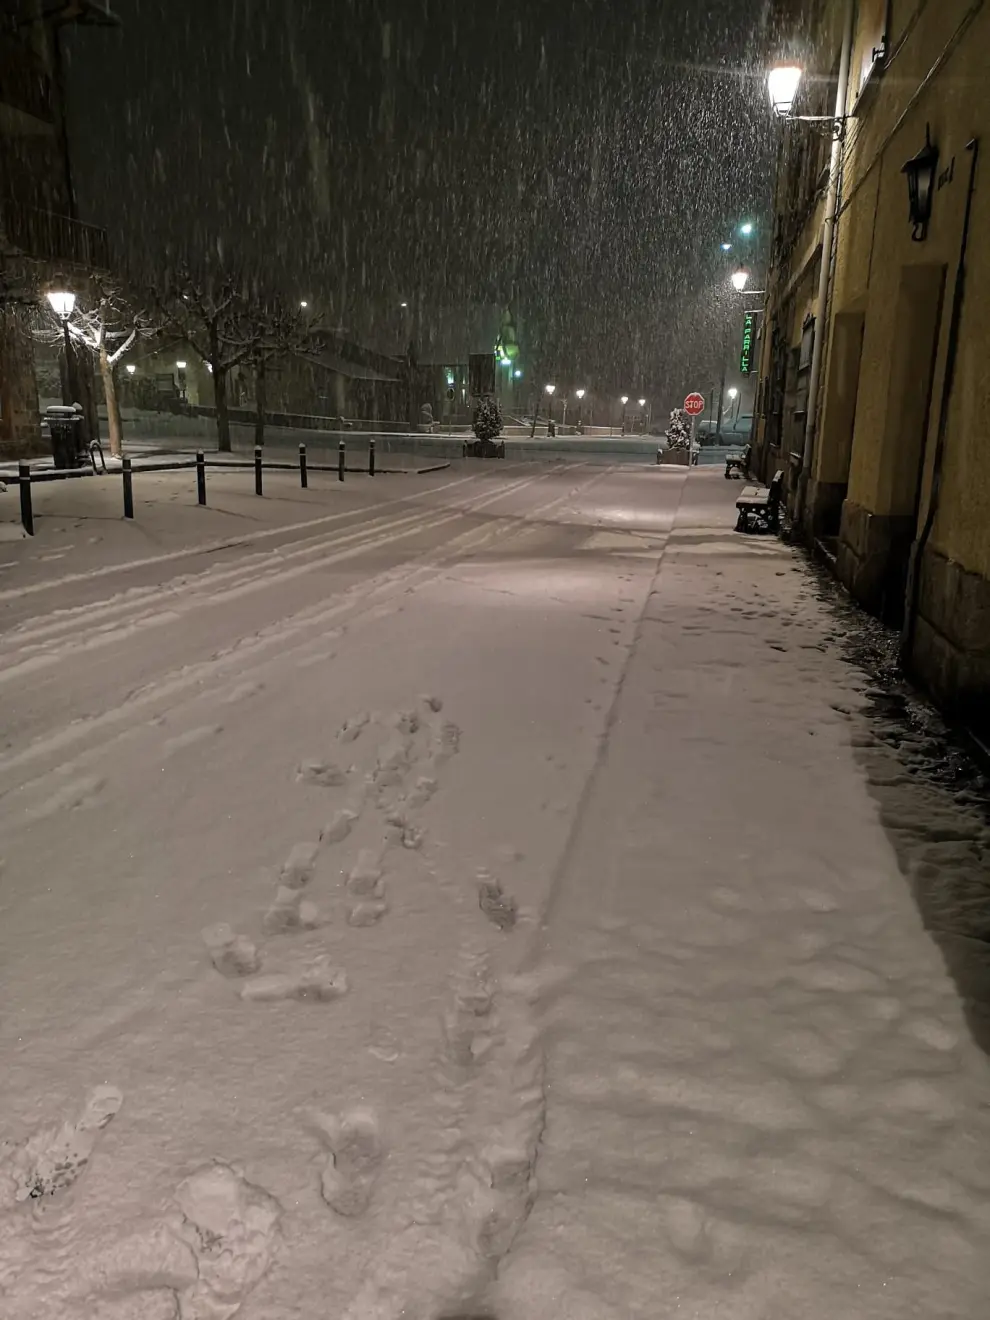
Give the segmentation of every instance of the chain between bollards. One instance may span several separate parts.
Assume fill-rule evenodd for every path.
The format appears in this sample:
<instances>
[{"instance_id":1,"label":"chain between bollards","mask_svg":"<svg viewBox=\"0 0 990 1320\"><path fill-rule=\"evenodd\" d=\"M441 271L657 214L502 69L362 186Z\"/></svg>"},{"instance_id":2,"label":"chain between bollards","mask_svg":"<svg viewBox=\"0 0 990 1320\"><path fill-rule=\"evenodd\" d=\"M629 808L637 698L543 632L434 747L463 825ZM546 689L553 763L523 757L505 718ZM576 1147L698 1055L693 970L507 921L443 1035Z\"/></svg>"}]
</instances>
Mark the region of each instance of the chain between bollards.
<instances>
[{"instance_id":1,"label":"chain between bollards","mask_svg":"<svg viewBox=\"0 0 990 1320\"><path fill-rule=\"evenodd\" d=\"M340 440L338 447L338 480L342 483L345 479L345 471L346 451L345 440Z\"/></svg>"},{"instance_id":2,"label":"chain between bollards","mask_svg":"<svg viewBox=\"0 0 990 1320\"><path fill-rule=\"evenodd\" d=\"M29 537L34 535L34 526L31 485L31 472L29 463L22 461L18 463L18 474L21 520L24 531Z\"/></svg>"},{"instance_id":3,"label":"chain between bollards","mask_svg":"<svg viewBox=\"0 0 990 1320\"><path fill-rule=\"evenodd\" d=\"M122 470L124 519L133 520L134 516L133 489L132 460L125 456L122 460Z\"/></svg>"},{"instance_id":4,"label":"chain between bollards","mask_svg":"<svg viewBox=\"0 0 990 1320\"><path fill-rule=\"evenodd\" d=\"M299 447L299 457L300 479L301 488L305 489L308 488L308 475L307 466L306 447L305 443L300 442Z\"/></svg>"},{"instance_id":5,"label":"chain between bollards","mask_svg":"<svg viewBox=\"0 0 990 1320\"><path fill-rule=\"evenodd\" d=\"M369 466L368 470L371 477L375 477L376 463L376 442L372 436L369 443Z\"/></svg>"}]
</instances>

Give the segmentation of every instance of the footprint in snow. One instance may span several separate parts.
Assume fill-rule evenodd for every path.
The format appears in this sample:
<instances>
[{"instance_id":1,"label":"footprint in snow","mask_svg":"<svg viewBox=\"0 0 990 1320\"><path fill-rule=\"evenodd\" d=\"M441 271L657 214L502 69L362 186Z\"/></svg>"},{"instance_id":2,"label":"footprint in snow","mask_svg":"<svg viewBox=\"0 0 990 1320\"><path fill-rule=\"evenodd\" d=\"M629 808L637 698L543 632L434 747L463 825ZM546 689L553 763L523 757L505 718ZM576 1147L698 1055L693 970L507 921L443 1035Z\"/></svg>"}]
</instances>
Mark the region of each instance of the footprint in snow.
<instances>
[{"instance_id":1,"label":"footprint in snow","mask_svg":"<svg viewBox=\"0 0 990 1320\"><path fill-rule=\"evenodd\" d=\"M241 1000L254 1003L275 1002L290 1000L329 1002L343 996L348 991L348 980L344 971L333 966L327 955L321 955L296 970L256 977L246 982L240 992Z\"/></svg>"},{"instance_id":2,"label":"footprint in snow","mask_svg":"<svg viewBox=\"0 0 990 1320\"><path fill-rule=\"evenodd\" d=\"M319 925L319 912L313 903L303 900L301 890L283 884L278 887L274 901L263 918L263 930L266 935L271 936L302 930L313 930Z\"/></svg>"},{"instance_id":3,"label":"footprint in snow","mask_svg":"<svg viewBox=\"0 0 990 1320\"><path fill-rule=\"evenodd\" d=\"M303 889L312 879L319 852L319 843L301 842L293 846L281 869L280 884L290 889Z\"/></svg>"},{"instance_id":4,"label":"footprint in snow","mask_svg":"<svg viewBox=\"0 0 990 1320\"><path fill-rule=\"evenodd\" d=\"M220 1161L193 1172L176 1190L175 1199L182 1221L174 1230L175 1236L193 1252L198 1266L198 1281L181 1295L180 1315L195 1320L229 1320L270 1268L278 1240L278 1226L283 1207L262 1187L249 1183L238 1170Z\"/></svg>"},{"instance_id":5,"label":"footprint in snow","mask_svg":"<svg viewBox=\"0 0 990 1320\"><path fill-rule=\"evenodd\" d=\"M479 907L486 917L502 931L512 929L516 924L518 913L516 900L504 892L499 882L482 879L479 884Z\"/></svg>"},{"instance_id":6,"label":"footprint in snow","mask_svg":"<svg viewBox=\"0 0 990 1320\"><path fill-rule=\"evenodd\" d=\"M321 1179L321 1194L327 1205L344 1217L353 1218L362 1215L369 1207L384 1155L384 1147L375 1115L368 1109L355 1109L336 1118L318 1116L317 1123L331 1153Z\"/></svg>"},{"instance_id":7,"label":"footprint in snow","mask_svg":"<svg viewBox=\"0 0 990 1320\"><path fill-rule=\"evenodd\" d=\"M244 936L237 935L228 923L219 923L202 929L201 935L210 955L213 966L223 976L233 978L253 975L259 971L261 964L261 955L252 941Z\"/></svg>"},{"instance_id":8,"label":"footprint in snow","mask_svg":"<svg viewBox=\"0 0 990 1320\"><path fill-rule=\"evenodd\" d=\"M370 722L370 713L362 712L345 721L337 736L342 743L349 743L357 740Z\"/></svg>"},{"instance_id":9,"label":"footprint in snow","mask_svg":"<svg viewBox=\"0 0 990 1320\"><path fill-rule=\"evenodd\" d=\"M296 769L295 776L297 782L303 782L325 787L344 787L347 782L347 774L337 766L325 761L317 760L303 761Z\"/></svg>"},{"instance_id":10,"label":"footprint in snow","mask_svg":"<svg viewBox=\"0 0 990 1320\"><path fill-rule=\"evenodd\" d=\"M23 1143L0 1167L0 1201L9 1198L18 1203L52 1196L72 1186L87 1166L100 1134L121 1108L123 1094L114 1086L102 1084L89 1093L80 1116L74 1123L66 1122L60 1126L41 1129Z\"/></svg>"},{"instance_id":11,"label":"footprint in snow","mask_svg":"<svg viewBox=\"0 0 990 1320\"><path fill-rule=\"evenodd\" d=\"M356 812L345 808L337 812L332 819L323 829L320 836L321 842L325 844L336 844L344 841L349 835L357 818Z\"/></svg>"}]
</instances>

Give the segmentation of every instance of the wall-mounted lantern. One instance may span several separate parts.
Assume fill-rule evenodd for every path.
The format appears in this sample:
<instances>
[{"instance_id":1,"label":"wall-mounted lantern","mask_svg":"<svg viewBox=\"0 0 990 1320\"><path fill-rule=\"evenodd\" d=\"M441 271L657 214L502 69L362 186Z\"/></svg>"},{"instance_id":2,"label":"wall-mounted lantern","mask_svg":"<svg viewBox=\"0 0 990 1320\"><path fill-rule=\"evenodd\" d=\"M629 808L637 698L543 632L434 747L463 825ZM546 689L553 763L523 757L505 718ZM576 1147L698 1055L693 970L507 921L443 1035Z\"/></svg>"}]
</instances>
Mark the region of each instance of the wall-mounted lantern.
<instances>
[{"instance_id":1,"label":"wall-mounted lantern","mask_svg":"<svg viewBox=\"0 0 990 1320\"><path fill-rule=\"evenodd\" d=\"M907 177L909 200L909 218L913 227L911 240L918 242L925 241L931 216L939 151L931 142L929 126L927 124L925 146L901 168Z\"/></svg>"}]
</instances>

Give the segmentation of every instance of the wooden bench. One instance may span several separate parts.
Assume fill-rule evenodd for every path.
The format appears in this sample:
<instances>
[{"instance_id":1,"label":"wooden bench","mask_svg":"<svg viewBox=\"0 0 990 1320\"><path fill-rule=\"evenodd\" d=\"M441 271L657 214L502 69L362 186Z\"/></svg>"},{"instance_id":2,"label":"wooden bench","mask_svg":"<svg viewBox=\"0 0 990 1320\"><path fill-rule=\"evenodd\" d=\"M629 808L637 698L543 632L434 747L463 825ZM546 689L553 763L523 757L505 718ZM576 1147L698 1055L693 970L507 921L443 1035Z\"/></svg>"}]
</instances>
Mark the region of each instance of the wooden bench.
<instances>
[{"instance_id":1,"label":"wooden bench","mask_svg":"<svg viewBox=\"0 0 990 1320\"><path fill-rule=\"evenodd\" d=\"M740 454L726 456L725 463L725 478L729 479L737 472L742 477L748 477L748 472L751 455L751 446L747 445Z\"/></svg>"},{"instance_id":2,"label":"wooden bench","mask_svg":"<svg viewBox=\"0 0 990 1320\"><path fill-rule=\"evenodd\" d=\"M736 502L738 513L736 531L745 532L750 530L751 518L756 526L764 526L768 531L778 532L780 528L780 512L783 488L783 470L778 470L768 488L764 489L755 486L745 487Z\"/></svg>"}]
</instances>

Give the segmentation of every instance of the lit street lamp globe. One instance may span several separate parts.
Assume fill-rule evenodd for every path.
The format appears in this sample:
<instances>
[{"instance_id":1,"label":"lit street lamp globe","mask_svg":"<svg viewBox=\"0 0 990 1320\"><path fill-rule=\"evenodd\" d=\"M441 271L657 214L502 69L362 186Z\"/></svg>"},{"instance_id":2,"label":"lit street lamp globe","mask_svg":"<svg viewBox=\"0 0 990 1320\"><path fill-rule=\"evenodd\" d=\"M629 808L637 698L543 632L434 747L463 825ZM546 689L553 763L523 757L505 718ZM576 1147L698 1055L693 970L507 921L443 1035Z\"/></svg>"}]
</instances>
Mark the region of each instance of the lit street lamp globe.
<instances>
[{"instance_id":1,"label":"lit street lamp globe","mask_svg":"<svg viewBox=\"0 0 990 1320\"><path fill-rule=\"evenodd\" d=\"M774 68L768 74L767 85L771 106L775 115L785 119L790 115L802 76L802 69L795 65L782 65Z\"/></svg>"},{"instance_id":2,"label":"lit street lamp globe","mask_svg":"<svg viewBox=\"0 0 990 1320\"><path fill-rule=\"evenodd\" d=\"M545 385L545 390L548 395L552 396L554 393L556 388L555 384L549 383Z\"/></svg>"},{"instance_id":3,"label":"lit street lamp globe","mask_svg":"<svg viewBox=\"0 0 990 1320\"><path fill-rule=\"evenodd\" d=\"M53 310L61 319L66 320L72 315L76 300L76 294L66 291L51 291L46 295Z\"/></svg>"},{"instance_id":4,"label":"lit street lamp globe","mask_svg":"<svg viewBox=\"0 0 990 1320\"><path fill-rule=\"evenodd\" d=\"M582 388L575 391L575 394L578 400L583 400L586 394L586 390Z\"/></svg>"},{"instance_id":5,"label":"lit street lamp globe","mask_svg":"<svg viewBox=\"0 0 990 1320\"><path fill-rule=\"evenodd\" d=\"M624 408L628 404L629 396L623 395L620 400Z\"/></svg>"},{"instance_id":6,"label":"lit street lamp globe","mask_svg":"<svg viewBox=\"0 0 990 1320\"><path fill-rule=\"evenodd\" d=\"M738 397L739 391L737 388L733 387L728 390L728 397L732 400L734 400Z\"/></svg>"},{"instance_id":7,"label":"lit street lamp globe","mask_svg":"<svg viewBox=\"0 0 990 1320\"><path fill-rule=\"evenodd\" d=\"M731 281L734 289L738 292L744 291L751 275L745 266L741 266L731 274Z\"/></svg>"}]
</instances>

